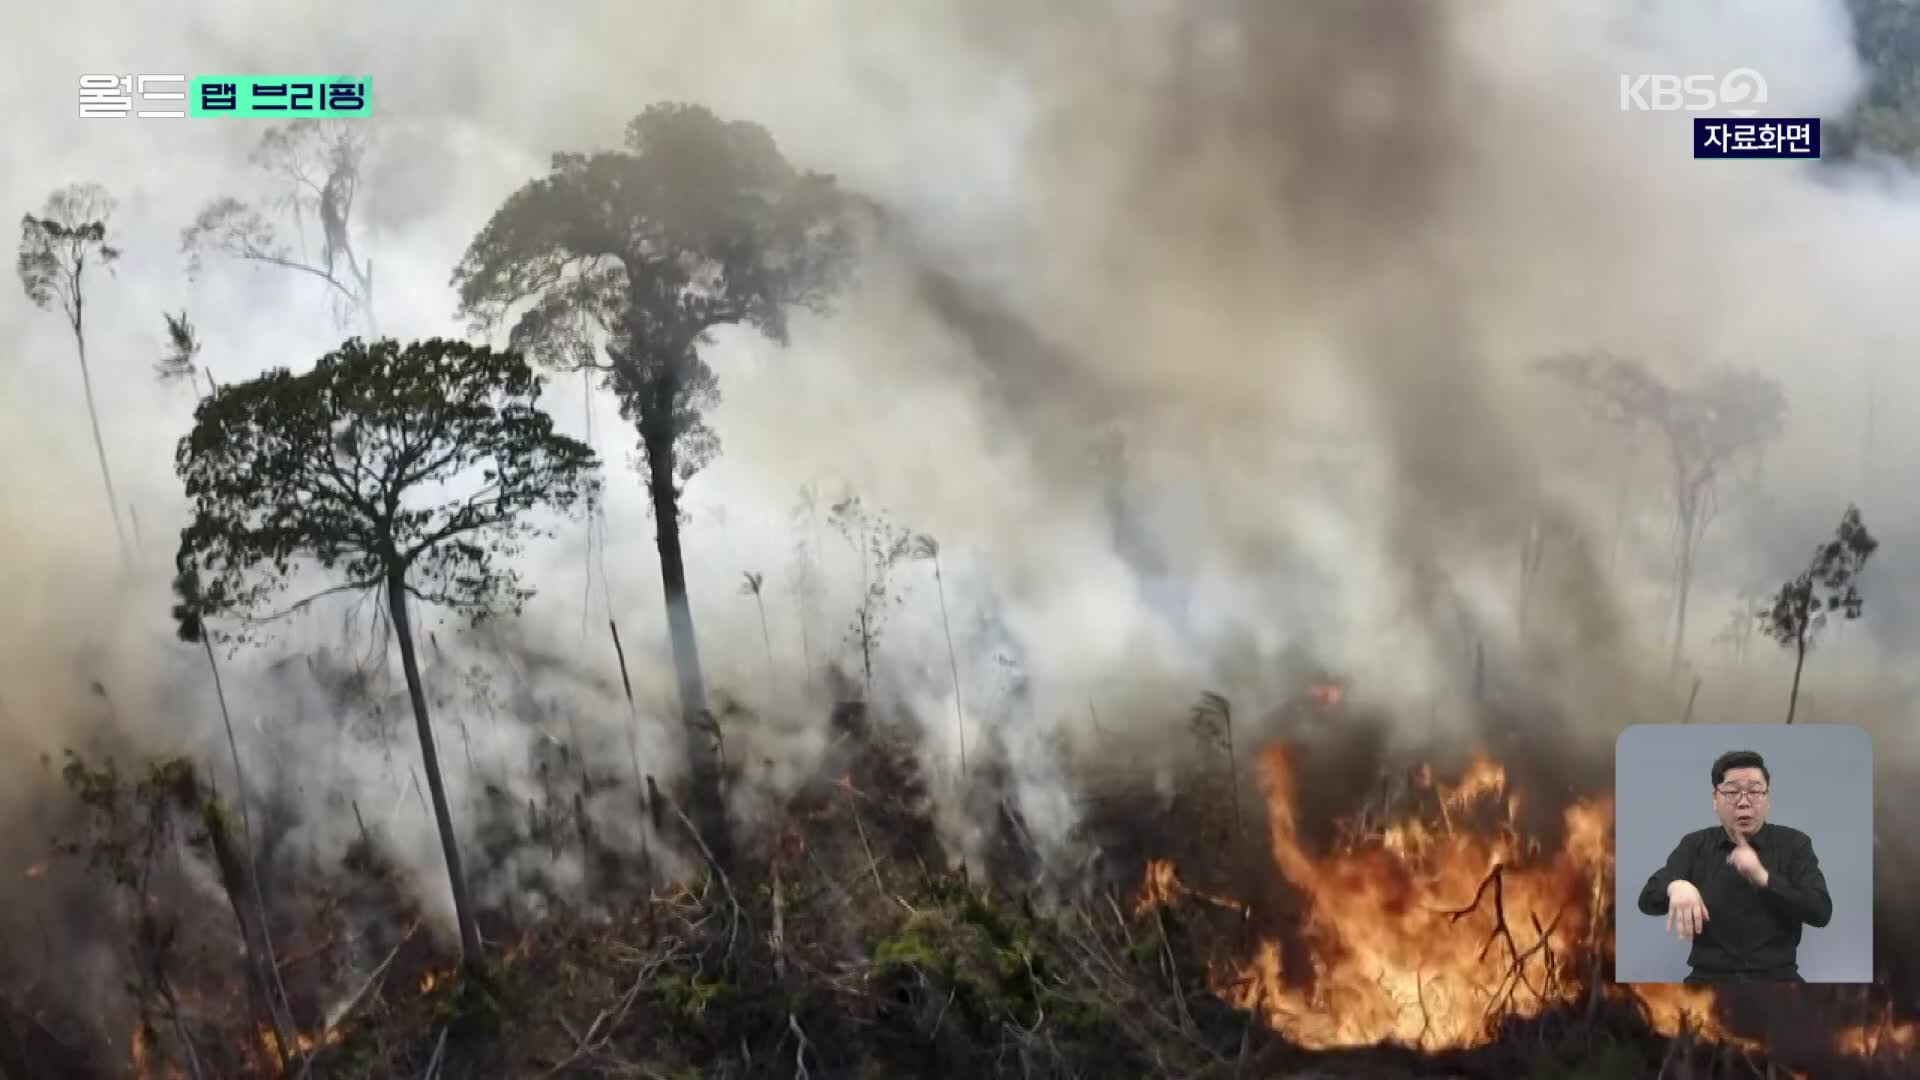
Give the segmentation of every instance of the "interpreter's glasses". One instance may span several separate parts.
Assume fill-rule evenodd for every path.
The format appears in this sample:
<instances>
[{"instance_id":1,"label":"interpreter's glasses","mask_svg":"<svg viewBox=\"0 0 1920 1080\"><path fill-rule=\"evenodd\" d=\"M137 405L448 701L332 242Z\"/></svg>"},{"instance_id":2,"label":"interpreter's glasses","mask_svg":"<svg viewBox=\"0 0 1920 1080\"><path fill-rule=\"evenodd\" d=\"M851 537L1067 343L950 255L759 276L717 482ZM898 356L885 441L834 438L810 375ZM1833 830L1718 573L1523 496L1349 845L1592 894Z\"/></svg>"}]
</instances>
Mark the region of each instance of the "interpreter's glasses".
<instances>
[{"instance_id":1,"label":"interpreter's glasses","mask_svg":"<svg viewBox=\"0 0 1920 1080\"><path fill-rule=\"evenodd\" d=\"M1730 803L1737 805L1744 799L1756 803L1763 801L1767 798L1768 793L1767 789L1737 789L1721 788L1716 790L1718 794Z\"/></svg>"}]
</instances>

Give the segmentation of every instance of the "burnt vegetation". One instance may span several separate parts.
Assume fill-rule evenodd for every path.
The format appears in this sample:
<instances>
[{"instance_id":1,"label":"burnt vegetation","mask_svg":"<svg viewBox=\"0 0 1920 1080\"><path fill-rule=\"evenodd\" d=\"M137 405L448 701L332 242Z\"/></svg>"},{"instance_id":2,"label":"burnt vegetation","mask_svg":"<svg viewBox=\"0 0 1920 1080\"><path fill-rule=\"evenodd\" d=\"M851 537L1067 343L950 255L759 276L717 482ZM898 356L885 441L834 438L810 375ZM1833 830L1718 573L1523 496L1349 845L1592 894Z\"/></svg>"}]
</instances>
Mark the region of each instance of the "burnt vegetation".
<instances>
[{"instance_id":1,"label":"burnt vegetation","mask_svg":"<svg viewBox=\"0 0 1920 1080\"><path fill-rule=\"evenodd\" d=\"M803 489L787 568L741 572L756 618L764 701L708 684L687 595L684 489L721 448L705 421L720 386L699 352L725 326L783 339L792 308L823 310L847 276L869 209L829 177L794 168L759 127L675 103L643 111L617 151L558 154L485 222L453 273L462 313L501 344L351 338L307 367L216 385L187 314L168 315L159 376L192 384L200 401L175 461L192 513L177 547L172 615L218 701L226 743L214 760L130 752L108 687L98 682L65 757L41 765L68 797L37 809L32 902L9 914L0 1002L0 1076L495 1077L1289 1076L1550 1078L1912 1075L1920 985L1909 930L1884 947L1881 985L1694 996L1640 994L1611 983L1611 862L1578 827L1610 784L1592 748L1571 746L1553 706L1501 689L1477 640L1458 702L1481 731L1483 756L1392 740L1393 715L1306 658L1262 701L1201 687L1154 732L1103 727L1098 711L1046 747L1075 798L1069 830L1052 830L1019 795L1028 746L996 722L1025 692L1018 657L1004 656L1001 700L961 672L995 637L952 621L942 544L858 497ZM591 449L555 431L536 368L590 373L630 420L655 530L673 685L637 686L617 620L587 645L522 640L512 616L533 590L513 569L521 545L594 501L601 482ZM1623 434L1659 448L1662 499L1673 519L1670 663L1679 668L1699 553L1737 471L1779 434L1787 403L1772 381L1740 370L1672 386L1637 360L1591 351L1542 363ZM372 264L353 208L371 144L350 126L292 125L266 137L254 162L283 188L280 200L215 199L184 234L187 249L295 272L323 288L340 323L374 333ZM108 261L106 193L76 187L24 221L19 273L33 302L65 313L87 375L83 288ZM1861 616L1860 577L1878 544L1851 507L1833 537L1747 621L1794 653L1793 723L1801 664L1827 621ZM1315 874L1361 874L1388 930L1452 943L1449 963L1485 984L1466 998L1432 999L1418 970L1410 997L1354 1002L1359 902L1331 905ZM231 658L333 596L361 601L346 636L285 648L250 679L272 714L242 719L228 709ZM942 659L919 698L888 682L889 631L909 601L939 623ZM380 783L313 793L303 755L350 756ZM781 763L758 740L795 713L825 745ZM1347 1009L1388 1000L1395 1016L1369 1037L1327 1038ZM850 604L820 584L829 547L858 567ZM1550 556L1538 521L1524 544L1524 591ZM777 664L774 626L796 625L801 671ZM107 451L93 415L102 482L120 530ZM1852 127L1863 146L1894 121L1875 111ZM955 808L978 830L955 843ZM1880 926L1908 913L1881 897ZM797 623L768 620L790 598ZM432 608L466 617L428 626Z\"/></svg>"},{"instance_id":2,"label":"burnt vegetation","mask_svg":"<svg viewBox=\"0 0 1920 1080\"><path fill-rule=\"evenodd\" d=\"M681 859L623 834L636 816L651 835L687 850L692 821L649 776L635 783L578 746L548 743L541 755L546 796L534 806L483 798L470 810L477 818L476 896L513 896L476 912L488 948L484 968L435 942L414 881L375 830L363 830L337 863L314 863L259 833L249 853L228 803L188 760L160 758L131 773L75 754L62 767L80 814L49 876L73 882L91 880L115 914L93 931L122 949L132 1009L125 1032L106 1046L72 1018L10 998L0 1061L13 1075L116 1075L131 1061L150 1076L1234 1076L1232 1075L1532 1077L1766 1074L1769 1064L1820 1076L1900 1076L1908 1061L1892 1033L1871 1053L1840 1053L1830 1039L1796 1040L1793 1033L1892 1024L1887 990L1804 987L1791 1001L1757 987L1665 1032L1660 999L1642 999L1608 983L1605 913L1568 947L1558 921L1522 908L1500 866L1457 895L1432 895L1434 926L1456 928L1462 956L1489 957L1505 973L1485 996L1443 1015L1441 999L1409 1005L1481 1030L1470 1045L1303 1046L1259 1020L1259 1001L1234 977L1259 940L1276 941L1284 966L1340 955L1317 952L1310 891L1287 879L1260 836L1267 811L1236 841L1214 732L1195 732L1171 797L1153 797L1141 781L1083 779L1093 798L1079 838L1087 860L1070 882L1046 881L1046 860L1004 787L1007 747L978 747L977 797L999 804L982 874L951 867L935 818L916 727L853 701L834 709L831 747L816 769L748 834L728 865ZM1388 843L1382 823L1493 829L1499 799L1466 806L1424 779L1419 757L1381 754L1364 710L1334 739L1294 738L1290 753L1303 780L1288 805L1244 776L1239 797L1345 826L1322 837L1303 838L1315 850L1375 859ZM1496 746L1547 784L1558 749L1534 734ZM1279 713L1248 727L1265 746L1293 730ZM246 962L267 935L280 942L272 974ZM1569 838L1549 825L1530 837L1551 852ZM257 923L252 865L268 879ZM585 866L589 888L568 885L567 864ZM1154 862L1180 866L1155 889ZM1346 782L1365 763L1374 773L1363 785Z\"/></svg>"}]
</instances>

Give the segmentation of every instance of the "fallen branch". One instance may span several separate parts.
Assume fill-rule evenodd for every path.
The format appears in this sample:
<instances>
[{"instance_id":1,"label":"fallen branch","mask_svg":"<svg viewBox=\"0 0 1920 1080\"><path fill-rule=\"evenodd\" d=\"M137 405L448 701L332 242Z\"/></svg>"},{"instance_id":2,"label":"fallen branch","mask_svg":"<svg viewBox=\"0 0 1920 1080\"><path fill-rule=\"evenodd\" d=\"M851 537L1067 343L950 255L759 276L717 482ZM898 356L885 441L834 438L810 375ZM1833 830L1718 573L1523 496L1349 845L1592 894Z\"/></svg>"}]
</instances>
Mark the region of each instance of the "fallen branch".
<instances>
[{"instance_id":1,"label":"fallen branch","mask_svg":"<svg viewBox=\"0 0 1920 1080\"><path fill-rule=\"evenodd\" d=\"M810 1080L810 1073L805 1064L805 1053L811 1049L811 1043L800 1026L795 1015L789 1011L788 1018L788 1027L798 1040L795 1052L795 1080Z\"/></svg>"},{"instance_id":2,"label":"fallen branch","mask_svg":"<svg viewBox=\"0 0 1920 1080\"><path fill-rule=\"evenodd\" d=\"M331 1011L332 1015L323 1024L316 1041L320 1045L325 1045L327 1038L345 1019L383 978L401 949L413 936L420 926L420 920L415 920L387 956L374 970L361 987ZM304 1062L299 1077L304 1080L310 1073L314 1059L310 1054Z\"/></svg>"},{"instance_id":3,"label":"fallen branch","mask_svg":"<svg viewBox=\"0 0 1920 1080\"><path fill-rule=\"evenodd\" d=\"M664 956L639 965L632 983L618 1004L597 1014L583 1035L574 1036L576 1044L573 1054L550 1069L547 1076L556 1075L586 1056L599 1052L611 1039L632 1009L642 990L654 977L664 962ZM568 1028L570 1037L575 1034Z\"/></svg>"},{"instance_id":4,"label":"fallen branch","mask_svg":"<svg viewBox=\"0 0 1920 1080\"><path fill-rule=\"evenodd\" d=\"M732 908L732 918L729 931L727 952L731 956L737 936L738 926L742 916L742 909L725 869L714 855L704 838L676 801L668 799L668 803L676 816L692 836L717 878L728 898Z\"/></svg>"},{"instance_id":5,"label":"fallen branch","mask_svg":"<svg viewBox=\"0 0 1920 1080\"><path fill-rule=\"evenodd\" d=\"M423 1075L422 1080L434 1080L442 1065L445 1047L450 1028L442 1027L434 1052Z\"/></svg>"}]
</instances>

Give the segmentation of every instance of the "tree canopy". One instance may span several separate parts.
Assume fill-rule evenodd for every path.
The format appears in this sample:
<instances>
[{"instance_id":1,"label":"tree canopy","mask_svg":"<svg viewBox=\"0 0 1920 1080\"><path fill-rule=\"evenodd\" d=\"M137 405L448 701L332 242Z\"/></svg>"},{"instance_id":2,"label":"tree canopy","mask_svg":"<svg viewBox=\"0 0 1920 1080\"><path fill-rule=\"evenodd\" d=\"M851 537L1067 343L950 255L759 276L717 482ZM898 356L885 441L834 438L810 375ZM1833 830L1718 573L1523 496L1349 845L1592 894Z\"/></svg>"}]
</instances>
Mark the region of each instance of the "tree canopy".
<instances>
[{"instance_id":1,"label":"tree canopy","mask_svg":"<svg viewBox=\"0 0 1920 1080\"><path fill-rule=\"evenodd\" d=\"M343 578L329 593L378 586L397 570L416 599L468 609L477 616L518 606L530 594L504 559L541 528L521 515L542 505L569 509L598 483L591 449L553 430L552 419L537 407L542 382L517 354L440 338L410 344L352 339L301 375L279 368L248 382L222 388L202 402L175 458L195 514L180 538L181 570L191 576L199 608L261 617L264 605L286 589L299 563L309 561ZM436 499L422 489L445 484L447 496Z\"/></svg>"},{"instance_id":2,"label":"tree canopy","mask_svg":"<svg viewBox=\"0 0 1920 1080\"><path fill-rule=\"evenodd\" d=\"M373 326L373 264L354 244L353 211L372 141L364 120L305 117L266 130L248 162L285 186L277 199L259 206L226 194L210 200L182 234L182 251L188 255L189 277L201 273L206 251L311 275L328 284L336 321L344 326L357 317L370 331ZM290 243L283 234L280 222L291 222L296 240ZM317 240L317 251L308 241L310 225Z\"/></svg>"},{"instance_id":3,"label":"tree canopy","mask_svg":"<svg viewBox=\"0 0 1920 1080\"><path fill-rule=\"evenodd\" d=\"M823 307L851 252L851 215L832 177L798 170L785 161L767 130L749 122L723 121L702 106L668 103L648 107L628 125L625 150L555 155L550 172L513 193L476 236L452 275L462 310L483 334L508 323L511 345L558 369L598 369L639 432L683 718L691 732L697 829L723 864L729 847L715 749L707 745L706 698L680 536L681 487L718 452L718 440L702 415L718 401L718 380L699 352L714 327L730 324L753 326L776 341L785 341L789 306Z\"/></svg>"},{"instance_id":4,"label":"tree canopy","mask_svg":"<svg viewBox=\"0 0 1920 1080\"><path fill-rule=\"evenodd\" d=\"M1813 634L1825 626L1830 615L1849 620L1860 618L1865 604L1857 583L1870 557L1879 548L1879 541L1870 534L1857 507L1848 506L1832 539L1817 546L1807 568L1784 584L1766 600L1766 605L1758 613L1764 632L1784 646L1811 648Z\"/></svg>"},{"instance_id":5,"label":"tree canopy","mask_svg":"<svg viewBox=\"0 0 1920 1080\"><path fill-rule=\"evenodd\" d=\"M508 322L511 346L560 368L598 367L610 370L613 388L634 407L656 405L682 441L704 444L695 461L714 451L700 413L717 399L717 382L695 351L716 325L749 324L777 341L785 340L789 306L822 307L849 255L850 235L842 198L831 176L797 170L785 161L767 130L747 121L723 121L702 106L672 103L651 106L627 126L625 151L555 154L549 175L530 182L510 196L474 240L453 274L462 312L484 333ZM607 360L595 357L603 334Z\"/></svg>"},{"instance_id":6,"label":"tree canopy","mask_svg":"<svg viewBox=\"0 0 1920 1080\"><path fill-rule=\"evenodd\" d=\"M115 200L98 184L75 184L53 192L40 214L23 214L16 267L26 295L36 306L50 311L57 303L71 325L77 328L83 319L81 281L90 257L96 254L102 266L116 262L120 252L105 242L107 222L116 208Z\"/></svg>"}]
</instances>

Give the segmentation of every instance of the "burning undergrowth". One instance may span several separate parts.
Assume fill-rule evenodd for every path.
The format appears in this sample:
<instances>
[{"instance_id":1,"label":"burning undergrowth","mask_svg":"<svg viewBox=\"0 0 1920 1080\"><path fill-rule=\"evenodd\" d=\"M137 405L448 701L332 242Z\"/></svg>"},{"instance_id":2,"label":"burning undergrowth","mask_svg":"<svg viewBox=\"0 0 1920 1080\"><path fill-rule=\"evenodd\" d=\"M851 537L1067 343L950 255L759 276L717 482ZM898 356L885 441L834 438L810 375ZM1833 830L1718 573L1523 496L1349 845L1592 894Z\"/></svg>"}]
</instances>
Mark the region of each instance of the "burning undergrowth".
<instances>
[{"instance_id":1,"label":"burning undergrowth","mask_svg":"<svg viewBox=\"0 0 1920 1080\"><path fill-rule=\"evenodd\" d=\"M480 752L469 807L490 963L483 978L465 976L434 928L437 881L400 856L389 818L344 797L345 846L326 852L280 787L260 792L244 822L206 769L173 757L114 767L83 755L65 762L64 852L29 863L13 892L41 900L14 913L0 1052L7 1075L269 1076L736 1075L1221 1075L1311 1068L1338 1075L1480 1076L1651 1075L1684 1062L1696 1077L1781 1067L1802 1076L1898 1075L1915 1046L1910 994L1823 987L1739 995L1610 984L1611 823L1605 750L1494 717L1475 752L1410 745L1336 682L1315 679L1298 705L1235 727L1232 701L1209 694L1166 736L1130 755L1122 732L1055 748L1083 803L1073 856L1038 841L1018 808L1012 750L991 740L975 750L964 809L988 826L981 860L955 858L938 803L951 778L932 768L920 729L900 708L851 702L831 710L825 744L762 815L731 865L713 866L688 840L671 781L580 737L521 680L502 691L501 718L527 735L513 775L490 775ZM1168 762L1159 772L1114 770L1125 760ZM731 763L735 785L752 776L742 748ZM1889 964L1904 942L1881 939Z\"/></svg>"},{"instance_id":2,"label":"burning undergrowth","mask_svg":"<svg viewBox=\"0 0 1920 1080\"><path fill-rule=\"evenodd\" d=\"M1611 779L1606 752L1495 721L1476 751L1388 748L1383 731L1355 713L1342 731L1304 730L1264 743L1250 761L1248 791L1259 807L1240 830L1215 794L1211 827L1196 826L1197 807L1148 865L1136 903L1140 912L1168 906L1207 914L1235 944L1207 959L1208 987L1230 1003L1265 1017L1289 1045L1328 1052L1393 1043L1494 1076L1531 1069L1515 1049L1547 1053L1556 1038L1582 1040L1591 1055L1596 1031L1610 1028L1611 1053L1642 1058L1657 1041L1659 1055L1641 1063L1648 1075L1675 1062L1770 1058L1798 1076L1902 1075L1919 1026L1909 981L1891 974L1910 943L1880 939L1881 986L1710 989L1680 986L1623 987L1611 982L1613 881Z\"/></svg>"}]
</instances>

